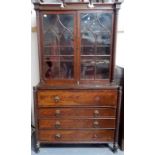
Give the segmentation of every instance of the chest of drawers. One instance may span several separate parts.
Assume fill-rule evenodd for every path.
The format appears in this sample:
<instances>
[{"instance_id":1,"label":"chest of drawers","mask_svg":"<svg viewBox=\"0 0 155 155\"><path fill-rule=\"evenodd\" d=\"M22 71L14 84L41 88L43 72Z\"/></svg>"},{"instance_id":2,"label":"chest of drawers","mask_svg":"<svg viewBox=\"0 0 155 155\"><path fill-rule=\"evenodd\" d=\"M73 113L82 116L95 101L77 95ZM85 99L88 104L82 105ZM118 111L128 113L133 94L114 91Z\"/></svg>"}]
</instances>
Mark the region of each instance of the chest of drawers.
<instances>
[{"instance_id":1,"label":"chest of drawers","mask_svg":"<svg viewBox=\"0 0 155 155\"><path fill-rule=\"evenodd\" d=\"M113 144L113 149L115 150L117 146L118 139L118 135L120 108L120 100L121 92L120 87L116 86L97 89L89 89L87 88L81 89L81 85L80 88L68 89L54 88L46 89L48 88L34 87L35 109L36 134L37 148L41 144L73 144L71 143L80 144Z\"/></svg>"}]
</instances>

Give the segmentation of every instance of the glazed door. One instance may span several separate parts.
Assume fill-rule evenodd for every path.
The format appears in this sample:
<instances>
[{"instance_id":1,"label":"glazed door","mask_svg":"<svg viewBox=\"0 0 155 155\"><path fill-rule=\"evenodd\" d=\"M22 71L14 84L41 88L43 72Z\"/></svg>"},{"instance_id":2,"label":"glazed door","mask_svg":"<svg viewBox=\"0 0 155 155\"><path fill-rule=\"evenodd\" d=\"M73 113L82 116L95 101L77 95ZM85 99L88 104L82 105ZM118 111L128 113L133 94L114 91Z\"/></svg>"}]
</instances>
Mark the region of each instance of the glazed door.
<instances>
[{"instance_id":1,"label":"glazed door","mask_svg":"<svg viewBox=\"0 0 155 155\"><path fill-rule=\"evenodd\" d=\"M79 13L80 23L80 80L85 81L85 80L90 81L88 80L98 81L109 80L110 76L111 50L112 52L111 46L112 48L112 20L113 18L112 13L107 13L99 11L95 11L97 12L83 12Z\"/></svg>"},{"instance_id":2,"label":"glazed door","mask_svg":"<svg viewBox=\"0 0 155 155\"><path fill-rule=\"evenodd\" d=\"M74 81L75 79L75 69L76 61L75 63L76 47L76 35L75 22L76 22L75 18L75 14L72 12L65 12L67 13L61 12L52 12L48 13L48 12L42 14L42 25L43 37L42 35L43 41L43 47L42 52L43 62L43 69L42 67L43 72L43 76L44 80L49 81L54 81L52 80L59 81L63 81L65 80L70 81Z\"/></svg>"}]
</instances>

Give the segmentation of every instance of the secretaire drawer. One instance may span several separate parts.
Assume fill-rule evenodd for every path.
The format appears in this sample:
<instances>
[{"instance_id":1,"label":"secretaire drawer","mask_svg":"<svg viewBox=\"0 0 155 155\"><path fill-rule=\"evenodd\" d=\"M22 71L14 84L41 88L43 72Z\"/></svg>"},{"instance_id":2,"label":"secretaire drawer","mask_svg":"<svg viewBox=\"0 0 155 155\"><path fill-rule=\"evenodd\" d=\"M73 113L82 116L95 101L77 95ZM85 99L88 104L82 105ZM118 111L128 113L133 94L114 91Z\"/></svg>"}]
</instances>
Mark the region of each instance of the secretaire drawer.
<instances>
[{"instance_id":1,"label":"secretaire drawer","mask_svg":"<svg viewBox=\"0 0 155 155\"><path fill-rule=\"evenodd\" d=\"M116 105L117 103L117 90L82 90L78 91L72 90L73 91L65 90L46 90L42 91L38 91L38 106L81 106L79 105L86 106L95 106L112 105Z\"/></svg>"},{"instance_id":2,"label":"secretaire drawer","mask_svg":"<svg viewBox=\"0 0 155 155\"><path fill-rule=\"evenodd\" d=\"M114 138L114 130L39 130L39 140L43 142L59 143L62 142L96 142L112 142Z\"/></svg>"},{"instance_id":3,"label":"secretaire drawer","mask_svg":"<svg viewBox=\"0 0 155 155\"><path fill-rule=\"evenodd\" d=\"M72 108L74 107L70 108L57 108L53 107L55 108L39 108L38 111L38 117L41 118L48 118L46 117L53 118L51 117L61 118L62 116L62 118L66 117L64 118L77 117L91 117L95 118L104 117L104 118L109 117L116 117L116 108L112 107L105 108L107 107L101 108L95 108L97 107L89 108L76 108L78 107Z\"/></svg>"},{"instance_id":4,"label":"secretaire drawer","mask_svg":"<svg viewBox=\"0 0 155 155\"><path fill-rule=\"evenodd\" d=\"M83 129L98 128L115 129L115 119L42 119L40 120L39 121L39 129Z\"/></svg>"}]
</instances>

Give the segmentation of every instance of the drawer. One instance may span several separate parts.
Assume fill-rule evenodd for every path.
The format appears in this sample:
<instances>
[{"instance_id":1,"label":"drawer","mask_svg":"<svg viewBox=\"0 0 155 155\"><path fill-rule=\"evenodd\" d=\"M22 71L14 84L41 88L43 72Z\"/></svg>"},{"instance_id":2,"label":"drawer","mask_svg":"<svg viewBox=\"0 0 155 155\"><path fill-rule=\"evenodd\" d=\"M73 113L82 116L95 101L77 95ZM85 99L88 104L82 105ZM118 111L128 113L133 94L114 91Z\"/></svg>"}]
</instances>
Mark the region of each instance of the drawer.
<instances>
[{"instance_id":1,"label":"drawer","mask_svg":"<svg viewBox=\"0 0 155 155\"><path fill-rule=\"evenodd\" d=\"M115 119L54 119L50 120L46 119L41 119L43 120L39 120L39 128L42 129L83 129L98 128L115 129Z\"/></svg>"},{"instance_id":2,"label":"drawer","mask_svg":"<svg viewBox=\"0 0 155 155\"><path fill-rule=\"evenodd\" d=\"M39 91L38 94L38 106L107 106L105 105L110 106L108 105L116 106L117 102L117 90L85 90L79 91L71 90L73 91L65 90L46 90L42 91Z\"/></svg>"},{"instance_id":3,"label":"drawer","mask_svg":"<svg viewBox=\"0 0 155 155\"><path fill-rule=\"evenodd\" d=\"M48 118L46 117L52 118L52 117L57 118L66 117L64 118L70 117L68 118L73 117L89 117L94 118L105 117L103 118L110 117L115 117L116 115L116 108L110 107L112 108L39 108L38 110L38 114L39 118Z\"/></svg>"},{"instance_id":4,"label":"drawer","mask_svg":"<svg viewBox=\"0 0 155 155\"><path fill-rule=\"evenodd\" d=\"M58 143L69 142L77 142L75 143L82 142L112 142L114 139L114 130L39 130L39 140L42 142Z\"/></svg>"}]
</instances>

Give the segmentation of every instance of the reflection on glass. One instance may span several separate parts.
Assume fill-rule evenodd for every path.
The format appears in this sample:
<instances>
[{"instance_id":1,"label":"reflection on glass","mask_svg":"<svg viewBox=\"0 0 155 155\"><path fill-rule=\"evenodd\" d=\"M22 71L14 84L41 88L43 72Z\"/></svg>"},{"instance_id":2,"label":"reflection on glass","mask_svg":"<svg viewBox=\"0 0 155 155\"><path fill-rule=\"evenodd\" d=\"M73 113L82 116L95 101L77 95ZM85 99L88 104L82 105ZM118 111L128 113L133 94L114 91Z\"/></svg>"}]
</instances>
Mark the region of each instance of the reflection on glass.
<instances>
[{"instance_id":1,"label":"reflection on glass","mask_svg":"<svg viewBox=\"0 0 155 155\"><path fill-rule=\"evenodd\" d=\"M65 79L65 78L70 79L74 78L73 77L73 62L72 61L68 62L62 61L60 64L60 68L61 66L60 71L60 78Z\"/></svg>"},{"instance_id":2,"label":"reflection on glass","mask_svg":"<svg viewBox=\"0 0 155 155\"><path fill-rule=\"evenodd\" d=\"M73 55L74 50L73 47L60 47L60 55Z\"/></svg>"},{"instance_id":3,"label":"reflection on glass","mask_svg":"<svg viewBox=\"0 0 155 155\"><path fill-rule=\"evenodd\" d=\"M110 41L109 33L105 32L101 32L101 33L97 35L96 40L97 45L103 45L103 46L108 44L109 46L111 39Z\"/></svg>"},{"instance_id":4,"label":"reflection on glass","mask_svg":"<svg viewBox=\"0 0 155 155\"><path fill-rule=\"evenodd\" d=\"M104 57L97 57L96 60L96 73L95 78L98 79L108 79L109 77L109 69L110 65L109 67L110 61L111 60L107 57L108 58Z\"/></svg>"},{"instance_id":5,"label":"reflection on glass","mask_svg":"<svg viewBox=\"0 0 155 155\"><path fill-rule=\"evenodd\" d=\"M105 47L101 46L102 47L97 47L97 53L95 54L100 55L110 55L110 47L109 46Z\"/></svg>"},{"instance_id":6,"label":"reflection on glass","mask_svg":"<svg viewBox=\"0 0 155 155\"><path fill-rule=\"evenodd\" d=\"M105 0L92 0L93 3L104 3Z\"/></svg>"},{"instance_id":7,"label":"reflection on glass","mask_svg":"<svg viewBox=\"0 0 155 155\"><path fill-rule=\"evenodd\" d=\"M47 55L59 55L59 48L56 46L52 46L54 47L45 47L44 50L44 54Z\"/></svg>"},{"instance_id":8,"label":"reflection on glass","mask_svg":"<svg viewBox=\"0 0 155 155\"><path fill-rule=\"evenodd\" d=\"M49 33L45 33L44 36L45 37L44 40L44 46L58 46L59 39L58 38L54 32L47 32Z\"/></svg>"},{"instance_id":9,"label":"reflection on glass","mask_svg":"<svg viewBox=\"0 0 155 155\"><path fill-rule=\"evenodd\" d=\"M80 17L81 19L81 68L81 78L84 79L105 79L109 78L109 71L110 57L105 57L105 55L110 55L112 26L112 14L110 13L103 13L100 12L96 13L81 13ZM102 2L100 1L95 1L98 2ZM83 55L88 55L86 56Z\"/></svg>"},{"instance_id":10,"label":"reflection on glass","mask_svg":"<svg viewBox=\"0 0 155 155\"><path fill-rule=\"evenodd\" d=\"M82 56L81 59L81 78L84 79L94 79L95 71L95 57L91 56Z\"/></svg>"},{"instance_id":11,"label":"reflection on glass","mask_svg":"<svg viewBox=\"0 0 155 155\"><path fill-rule=\"evenodd\" d=\"M46 61L44 67L45 65L45 77L48 79L54 79L59 78L59 72L60 68L59 67L59 63L58 62L54 62L53 60L53 62L49 60L50 61Z\"/></svg>"},{"instance_id":12,"label":"reflection on glass","mask_svg":"<svg viewBox=\"0 0 155 155\"><path fill-rule=\"evenodd\" d=\"M65 0L65 2L72 2L70 3L79 2L83 2L83 0ZM85 2L89 0L84 0L84 2Z\"/></svg>"},{"instance_id":13,"label":"reflection on glass","mask_svg":"<svg viewBox=\"0 0 155 155\"><path fill-rule=\"evenodd\" d=\"M106 44L110 44L111 35L112 27L112 14L110 13L81 13L81 39L82 37L81 44L84 46L89 44L90 46L93 42L94 45L97 41L97 44L101 44L102 45Z\"/></svg>"},{"instance_id":14,"label":"reflection on glass","mask_svg":"<svg viewBox=\"0 0 155 155\"><path fill-rule=\"evenodd\" d=\"M85 47L81 47L81 55L94 55L95 53L95 47L87 46L89 47L83 46Z\"/></svg>"},{"instance_id":15,"label":"reflection on glass","mask_svg":"<svg viewBox=\"0 0 155 155\"><path fill-rule=\"evenodd\" d=\"M60 46L68 45L69 46L73 46L73 37L71 33L65 32L60 36Z\"/></svg>"},{"instance_id":16,"label":"reflection on glass","mask_svg":"<svg viewBox=\"0 0 155 155\"><path fill-rule=\"evenodd\" d=\"M93 33L88 31L84 32L82 32L81 35L81 42L82 46L89 45L93 45L95 42L95 37Z\"/></svg>"},{"instance_id":17,"label":"reflection on glass","mask_svg":"<svg viewBox=\"0 0 155 155\"><path fill-rule=\"evenodd\" d=\"M81 78L84 79L94 79L95 69L95 63L92 61L84 61L86 62L82 62L81 65Z\"/></svg>"},{"instance_id":18,"label":"reflection on glass","mask_svg":"<svg viewBox=\"0 0 155 155\"><path fill-rule=\"evenodd\" d=\"M73 56L60 56L60 61L73 61Z\"/></svg>"},{"instance_id":19,"label":"reflection on glass","mask_svg":"<svg viewBox=\"0 0 155 155\"><path fill-rule=\"evenodd\" d=\"M73 78L73 72L74 72L73 68L73 64L74 56L68 56L70 55L74 55L74 31L73 33L74 25L74 16L69 14L44 14L43 17L43 22L44 52L45 59L44 66L45 78L48 79L69 79Z\"/></svg>"},{"instance_id":20,"label":"reflection on glass","mask_svg":"<svg viewBox=\"0 0 155 155\"><path fill-rule=\"evenodd\" d=\"M81 78L84 79L105 79L109 78L109 71L110 57L96 56L97 57L91 56L82 56L81 59Z\"/></svg>"}]
</instances>

